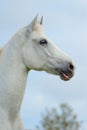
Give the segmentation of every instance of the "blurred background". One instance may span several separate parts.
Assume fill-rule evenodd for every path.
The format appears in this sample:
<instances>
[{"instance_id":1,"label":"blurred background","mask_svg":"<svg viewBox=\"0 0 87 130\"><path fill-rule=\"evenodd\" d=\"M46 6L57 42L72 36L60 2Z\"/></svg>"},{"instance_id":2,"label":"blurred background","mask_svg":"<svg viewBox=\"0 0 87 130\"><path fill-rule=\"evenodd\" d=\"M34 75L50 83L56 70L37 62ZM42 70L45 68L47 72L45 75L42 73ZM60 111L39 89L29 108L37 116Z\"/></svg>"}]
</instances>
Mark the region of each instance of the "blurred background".
<instances>
[{"instance_id":1,"label":"blurred background","mask_svg":"<svg viewBox=\"0 0 87 130\"><path fill-rule=\"evenodd\" d=\"M18 29L30 23L37 13L39 14L39 19L42 15L44 18L43 26L47 35L58 47L69 55L73 60L76 66L75 75L70 81L66 82L63 81L57 76L50 75L44 72L39 72L31 71L28 76L25 95L24 98L22 105L21 111L24 124L25 128L28 129L33 129L38 125L40 124L41 114L46 108L50 109L54 107L57 108L62 103L66 103L70 105L74 110L74 111L78 116L78 120L83 122L81 130L87 130L87 73L87 39L87 0L51 0L53 1L47 0L42 1L40 0L14 0L16 1L10 0L2 0L4 1L0 1L0 47L3 47L4 45Z\"/></svg>"}]
</instances>

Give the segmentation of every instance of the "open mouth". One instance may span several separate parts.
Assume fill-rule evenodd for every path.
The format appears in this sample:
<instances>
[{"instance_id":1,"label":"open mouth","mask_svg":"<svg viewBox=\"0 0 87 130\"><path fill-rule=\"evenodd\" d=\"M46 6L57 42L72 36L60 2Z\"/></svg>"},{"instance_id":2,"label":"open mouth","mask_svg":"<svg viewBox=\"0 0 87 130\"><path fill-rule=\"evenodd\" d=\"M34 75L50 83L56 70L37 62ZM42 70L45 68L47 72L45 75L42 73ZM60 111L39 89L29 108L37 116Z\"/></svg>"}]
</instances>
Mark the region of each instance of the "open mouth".
<instances>
[{"instance_id":1,"label":"open mouth","mask_svg":"<svg viewBox=\"0 0 87 130\"><path fill-rule=\"evenodd\" d=\"M69 71L65 71L57 69L55 70L59 73L58 74L62 80L68 81L69 80L73 77L74 73Z\"/></svg>"},{"instance_id":2,"label":"open mouth","mask_svg":"<svg viewBox=\"0 0 87 130\"><path fill-rule=\"evenodd\" d=\"M73 76L74 75L74 71L70 71L69 69L62 70L64 69L54 68L56 69L50 69L51 71L46 70L46 72L51 73L55 75L59 75L62 80L66 81L70 80ZM52 72L52 70L53 70L53 71Z\"/></svg>"},{"instance_id":3,"label":"open mouth","mask_svg":"<svg viewBox=\"0 0 87 130\"><path fill-rule=\"evenodd\" d=\"M61 79L67 81L71 79L73 77L74 73L66 72L62 71L61 70L59 74Z\"/></svg>"},{"instance_id":4,"label":"open mouth","mask_svg":"<svg viewBox=\"0 0 87 130\"><path fill-rule=\"evenodd\" d=\"M64 73L65 72L61 72L60 74L60 78L63 80L67 81L71 79L69 78L73 77L69 75Z\"/></svg>"}]
</instances>

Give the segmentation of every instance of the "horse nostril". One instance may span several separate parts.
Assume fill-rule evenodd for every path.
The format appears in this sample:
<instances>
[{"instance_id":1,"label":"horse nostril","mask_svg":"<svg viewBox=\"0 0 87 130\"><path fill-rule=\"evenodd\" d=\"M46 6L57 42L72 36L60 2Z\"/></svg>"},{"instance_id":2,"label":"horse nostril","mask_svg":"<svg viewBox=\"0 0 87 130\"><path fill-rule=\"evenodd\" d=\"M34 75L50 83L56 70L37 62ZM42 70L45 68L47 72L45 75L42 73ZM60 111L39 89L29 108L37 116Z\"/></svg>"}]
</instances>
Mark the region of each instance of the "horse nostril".
<instances>
[{"instance_id":1,"label":"horse nostril","mask_svg":"<svg viewBox=\"0 0 87 130\"><path fill-rule=\"evenodd\" d=\"M74 67L72 63L70 63L69 62L68 67L71 72L74 70Z\"/></svg>"}]
</instances>

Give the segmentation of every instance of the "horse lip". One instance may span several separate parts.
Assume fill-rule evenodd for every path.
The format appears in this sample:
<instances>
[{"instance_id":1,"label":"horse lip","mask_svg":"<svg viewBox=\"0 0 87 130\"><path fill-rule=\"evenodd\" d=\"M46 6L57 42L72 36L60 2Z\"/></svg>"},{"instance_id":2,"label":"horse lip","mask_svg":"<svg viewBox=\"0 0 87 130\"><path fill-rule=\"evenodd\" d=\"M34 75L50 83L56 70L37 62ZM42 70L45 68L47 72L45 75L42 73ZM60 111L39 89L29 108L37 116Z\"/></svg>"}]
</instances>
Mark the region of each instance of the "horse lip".
<instances>
[{"instance_id":1,"label":"horse lip","mask_svg":"<svg viewBox=\"0 0 87 130\"><path fill-rule=\"evenodd\" d=\"M61 79L66 81L70 80L70 78L72 77L67 74L63 72L61 72L60 75Z\"/></svg>"},{"instance_id":2,"label":"horse lip","mask_svg":"<svg viewBox=\"0 0 87 130\"><path fill-rule=\"evenodd\" d=\"M62 80L68 81L69 80L73 77L74 73L67 73L66 71L59 69L55 69Z\"/></svg>"}]
</instances>

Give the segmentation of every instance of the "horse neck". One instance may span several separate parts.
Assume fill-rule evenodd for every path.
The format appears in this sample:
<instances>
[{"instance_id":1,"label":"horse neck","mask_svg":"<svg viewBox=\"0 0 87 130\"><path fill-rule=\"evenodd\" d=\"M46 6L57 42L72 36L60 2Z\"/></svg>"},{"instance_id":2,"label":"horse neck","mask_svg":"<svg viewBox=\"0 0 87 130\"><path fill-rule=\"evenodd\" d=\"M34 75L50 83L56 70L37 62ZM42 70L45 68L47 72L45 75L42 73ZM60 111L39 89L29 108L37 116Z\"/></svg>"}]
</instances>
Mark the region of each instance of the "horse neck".
<instances>
[{"instance_id":1,"label":"horse neck","mask_svg":"<svg viewBox=\"0 0 87 130\"><path fill-rule=\"evenodd\" d=\"M17 43L17 39L15 40L14 41L14 37L5 47L3 50L3 51L0 58L0 106L4 109L6 110L4 111L9 111L10 113L11 115L11 113L15 115L20 109L21 104L23 97L25 89L25 88L27 77L28 72L25 67L22 61L20 49L17 48L20 48L16 45L19 44L14 42L16 41ZM12 42L14 43L11 43Z\"/></svg>"}]
</instances>

